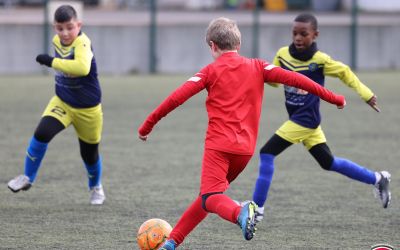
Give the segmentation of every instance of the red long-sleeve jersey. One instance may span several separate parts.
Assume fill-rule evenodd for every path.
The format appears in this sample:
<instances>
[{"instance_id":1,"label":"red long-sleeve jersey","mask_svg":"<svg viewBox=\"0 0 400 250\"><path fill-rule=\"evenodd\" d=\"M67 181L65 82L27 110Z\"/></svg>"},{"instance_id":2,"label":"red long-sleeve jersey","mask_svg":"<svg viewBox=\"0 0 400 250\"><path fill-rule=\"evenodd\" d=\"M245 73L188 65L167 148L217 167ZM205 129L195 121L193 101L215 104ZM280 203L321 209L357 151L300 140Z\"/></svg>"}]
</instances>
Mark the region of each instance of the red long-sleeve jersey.
<instances>
[{"instance_id":1,"label":"red long-sleeve jersey","mask_svg":"<svg viewBox=\"0 0 400 250\"><path fill-rule=\"evenodd\" d=\"M140 135L145 136L149 134L158 121L192 96L204 89L209 93L206 102L206 107L208 115L208 126L205 141L205 148L231 153L245 155L252 155L255 148L258 131L265 82L281 83L302 89L319 96L327 102L341 106L345 104L344 96L337 95L314 82L303 75L271 65L260 59L251 59L241 56L235 52L225 52L212 63L202 69L167 97L145 120L138 130Z\"/></svg>"}]
</instances>

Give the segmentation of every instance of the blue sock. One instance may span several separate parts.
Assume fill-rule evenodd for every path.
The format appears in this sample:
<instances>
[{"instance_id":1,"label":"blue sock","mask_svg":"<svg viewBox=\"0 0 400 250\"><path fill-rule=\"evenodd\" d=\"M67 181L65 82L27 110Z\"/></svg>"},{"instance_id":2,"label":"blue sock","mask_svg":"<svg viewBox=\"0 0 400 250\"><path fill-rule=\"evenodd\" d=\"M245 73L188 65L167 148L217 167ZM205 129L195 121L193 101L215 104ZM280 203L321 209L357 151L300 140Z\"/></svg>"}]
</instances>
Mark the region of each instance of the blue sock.
<instances>
[{"instance_id":1,"label":"blue sock","mask_svg":"<svg viewBox=\"0 0 400 250\"><path fill-rule=\"evenodd\" d=\"M259 174L255 185L255 189L253 195L253 200L259 207L263 207L265 202L267 199L269 188L272 181L272 179L274 171L274 160L275 156L270 154L265 154L261 153L260 155Z\"/></svg>"},{"instance_id":2,"label":"blue sock","mask_svg":"<svg viewBox=\"0 0 400 250\"><path fill-rule=\"evenodd\" d=\"M334 160L330 169L332 171L334 171L344 175L352 179L368 184L375 184L376 180L375 172L361 166L349 160L343 158L335 157L334 156Z\"/></svg>"},{"instance_id":3,"label":"blue sock","mask_svg":"<svg viewBox=\"0 0 400 250\"><path fill-rule=\"evenodd\" d=\"M24 174L29 177L31 183L33 183L35 179L42 160L44 156L47 149L48 143L44 143L37 140L36 140L34 136L33 136L27 149L26 153Z\"/></svg>"},{"instance_id":4,"label":"blue sock","mask_svg":"<svg viewBox=\"0 0 400 250\"><path fill-rule=\"evenodd\" d=\"M89 165L85 163L85 166L87 170L88 176L88 184L89 188L92 188L101 184L102 168L102 161L100 156L95 164L91 165Z\"/></svg>"}]
</instances>

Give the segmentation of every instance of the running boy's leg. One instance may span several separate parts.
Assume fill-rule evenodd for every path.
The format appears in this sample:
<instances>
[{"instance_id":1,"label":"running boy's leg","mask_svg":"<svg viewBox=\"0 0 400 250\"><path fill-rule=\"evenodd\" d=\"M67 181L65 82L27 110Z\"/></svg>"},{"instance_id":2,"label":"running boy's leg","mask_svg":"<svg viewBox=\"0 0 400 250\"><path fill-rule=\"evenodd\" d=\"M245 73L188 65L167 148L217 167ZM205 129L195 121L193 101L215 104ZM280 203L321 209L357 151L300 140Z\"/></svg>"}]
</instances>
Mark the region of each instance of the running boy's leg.
<instances>
[{"instance_id":1,"label":"running boy's leg","mask_svg":"<svg viewBox=\"0 0 400 250\"><path fill-rule=\"evenodd\" d=\"M65 126L58 120L53 117L49 116L44 116L41 120L38 126L35 131L34 135L31 140L30 144L27 149L27 155L25 161L25 175L29 177L32 184L35 179L37 172L40 166L41 160L42 160L47 149L48 143L60 132L65 129Z\"/></svg>"},{"instance_id":2,"label":"running boy's leg","mask_svg":"<svg viewBox=\"0 0 400 250\"><path fill-rule=\"evenodd\" d=\"M322 143L316 145L309 149L310 154L314 157L323 169L337 172L350 178L367 184L376 184L379 173L377 173L346 159L333 156L329 148L326 143Z\"/></svg>"},{"instance_id":3,"label":"running boy's leg","mask_svg":"<svg viewBox=\"0 0 400 250\"><path fill-rule=\"evenodd\" d=\"M88 181L89 189L101 185L102 165L101 157L98 150L99 144L101 140L102 129L103 123L103 117L102 108L100 104L94 107L82 109L71 109L74 115L73 125L77 133L79 139L80 149L81 156L84 162L88 175Z\"/></svg>"},{"instance_id":4,"label":"running boy's leg","mask_svg":"<svg viewBox=\"0 0 400 250\"><path fill-rule=\"evenodd\" d=\"M99 205L103 204L106 198L104 192L101 182L102 172L102 160L99 155L98 148L99 144L90 144L83 141L79 138L81 156L84 162L85 167L87 171L88 181L88 186L91 193L90 198L90 203L93 205Z\"/></svg>"},{"instance_id":5,"label":"running boy's leg","mask_svg":"<svg viewBox=\"0 0 400 250\"><path fill-rule=\"evenodd\" d=\"M82 109L70 109L74 114L73 124L79 138L81 156L84 162L88 177L88 185L91 192L90 203L94 205L101 205L105 200L105 194L101 183L102 171L102 159L99 153L98 149L101 137L103 122L103 116L101 104L94 107Z\"/></svg>"},{"instance_id":6,"label":"running boy's leg","mask_svg":"<svg viewBox=\"0 0 400 250\"><path fill-rule=\"evenodd\" d=\"M387 171L378 172L372 171L367 168L360 165L347 159L333 156L329 148L326 143L322 143L314 146L309 150L311 154L318 162L323 169L336 172L363 183L375 185L380 199L384 208L385 208L389 205L391 197L389 189L390 175Z\"/></svg>"},{"instance_id":7,"label":"running boy's leg","mask_svg":"<svg viewBox=\"0 0 400 250\"><path fill-rule=\"evenodd\" d=\"M54 138L54 136L64 129L66 128L60 121L53 117L49 116L44 116L39 123L32 138L26 151L24 174L16 177L9 182L8 186L13 192L17 192L21 190L28 190L32 184L35 180L42 160L47 150L48 143Z\"/></svg>"},{"instance_id":8,"label":"running boy's leg","mask_svg":"<svg viewBox=\"0 0 400 250\"><path fill-rule=\"evenodd\" d=\"M20 190L28 190L35 179L42 160L47 149L47 145L55 135L67 127L68 127L71 122L71 117L68 108L65 104L58 96L52 97L44 111L40 122L28 147L25 163L25 174L16 177L8 183L8 187L14 192L18 192Z\"/></svg>"},{"instance_id":9,"label":"running boy's leg","mask_svg":"<svg viewBox=\"0 0 400 250\"><path fill-rule=\"evenodd\" d=\"M89 188L93 188L93 187L101 185L102 165L101 158L99 155L98 148L99 144L90 144L85 142L80 139L79 138L80 149L80 153L86 167L88 175L88 184Z\"/></svg>"},{"instance_id":10,"label":"running boy's leg","mask_svg":"<svg viewBox=\"0 0 400 250\"><path fill-rule=\"evenodd\" d=\"M263 208L268 196L268 192L271 184L274 171L274 158L282 152L292 144L291 142L287 141L276 134L274 134L265 145L261 148L260 152L259 175L256 181L253 195L253 199L256 204L261 208ZM260 217L256 220L261 220L263 216Z\"/></svg>"}]
</instances>

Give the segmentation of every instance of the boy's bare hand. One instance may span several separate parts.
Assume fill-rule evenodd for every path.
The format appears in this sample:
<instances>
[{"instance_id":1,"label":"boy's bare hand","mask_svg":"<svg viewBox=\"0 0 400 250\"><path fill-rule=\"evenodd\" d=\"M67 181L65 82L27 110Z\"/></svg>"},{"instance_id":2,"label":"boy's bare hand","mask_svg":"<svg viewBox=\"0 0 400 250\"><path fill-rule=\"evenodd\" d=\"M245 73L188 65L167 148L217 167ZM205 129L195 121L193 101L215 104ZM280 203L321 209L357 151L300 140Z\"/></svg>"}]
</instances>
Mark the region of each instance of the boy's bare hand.
<instances>
[{"instance_id":1,"label":"boy's bare hand","mask_svg":"<svg viewBox=\"0 0 400 250\"><path fill-rule=\"evenodd\" d=\"M374 95L367 101L367 104L371 106L375 111L380 112L380 110L378 106L377 105L377 97L378 96Z\"/></svg>"},{"instance_id":2,"label":"boy's bare hand","mask_svg":"<svg viewBox=\"0 0 400 250\"><path fill-rule=\"evenodd\" d=\"M346 105L346 101L344 101L344 104L339 106L338 104L337 108L340 109L344 109L344 108Z\"/></svg>"},{"instance_id":3,"label":"boy's bare hand","mask_svg":"<svg viewBox=\"0 0 400 250\"><path fill-rule=\"evenodd\" d=\"M141 141L146 141L148 137L147 135L145 136L138 134L139 139L143 140Z\"/></svg>"}]
</instances>

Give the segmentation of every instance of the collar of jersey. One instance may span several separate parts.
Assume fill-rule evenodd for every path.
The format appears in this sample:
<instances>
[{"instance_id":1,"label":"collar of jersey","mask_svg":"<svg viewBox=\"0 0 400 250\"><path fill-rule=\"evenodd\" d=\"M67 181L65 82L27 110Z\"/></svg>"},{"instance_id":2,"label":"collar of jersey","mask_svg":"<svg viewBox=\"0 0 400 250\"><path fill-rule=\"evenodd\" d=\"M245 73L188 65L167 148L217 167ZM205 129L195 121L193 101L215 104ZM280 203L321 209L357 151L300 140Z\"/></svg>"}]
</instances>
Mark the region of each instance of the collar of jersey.
<instances>
[{"instance_id":1,"label":"collar of jersey","mask_svg":"<svg viewBox=\"0 0 400 250\"><path fill-rule=\"evenodd\" d=\"M292 57L299 60L303 61L307 61L311 59L318 50L317 45L315 42L313 42L310 47L303 51L301 51L301 52L296 49L294 44L292 43L289 47L289 52Z\"/></svg>"},{"instance_id":2,"label":"collar of jersey","mask_svg":"<svg viewBox=\"0 0 400 250\"><path fill-rule=\"evenodd\" d=\"M238 51L227 51L225 52L224 52L220 55L223 56L227 56L238 55Z\"/></svg>"}]
</instances>

